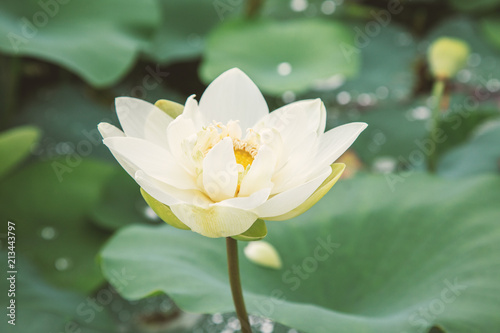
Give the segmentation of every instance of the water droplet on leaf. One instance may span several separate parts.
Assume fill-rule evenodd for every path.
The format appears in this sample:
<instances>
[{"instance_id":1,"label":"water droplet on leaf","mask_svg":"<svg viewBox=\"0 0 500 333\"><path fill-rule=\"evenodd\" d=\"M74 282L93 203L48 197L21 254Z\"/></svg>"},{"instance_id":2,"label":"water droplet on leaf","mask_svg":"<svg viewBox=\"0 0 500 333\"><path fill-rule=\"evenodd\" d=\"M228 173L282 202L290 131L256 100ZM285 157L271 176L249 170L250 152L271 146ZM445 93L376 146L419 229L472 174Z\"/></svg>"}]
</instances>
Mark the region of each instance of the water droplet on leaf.
<instances>
[{"instance_id":1,"label":"water droplet on leaf","mask_svg":"<svg viewBox=\"0 0 500 333\"><path fill-rule=\"evenodd\" d=\"M361 106L369 106L374 104L375 102L375 97L372 95L367 93L363 93L358 96L357 101Z\"/></svg>"},{"instance_id":2,"label":"water droplet on leaf","mask_svg":"<svg viewBox=\"0 0 500 333\"><path fill-rule=\"evenodd\" d=\"M410 110L409 114L410 120L425 120L430 118L432 113L430 109L428 107L424 106L420 106Z\"/></svg>"},{"instance_id":3,"label":"water droplet on leaf","mask_svg":"<svg viewBox=\"0 0 500 333\"><path fill-rule=\"evenodd\" d=\"M291 91L285 91L282 95L282 99L284 103L288 103L287 104L292 102L295 101L296 97L295 93Z\"/></svg>"},{"instance_id":4,"label":"water droplet on leaf","mask_svg":"<svg viewBox=\"0 0 500 333\"><path fill-rule=\"evenodd\" d=\"M51 240L55 238L57 234L55 228L49 226L42 228L40 235L41 233L41 237L46 240Z\"/></svg>"},{"instance_id":5,"label":"water droplet on leaf","mask_svg":"<svg viewBox=\"0 0 500 333\"><path fill-rule=\"evenodd\" d=\"M500 81L497 79L490 79L487 83L486 85L487 89L491 92L496 92L500 90Z\"/></svg>"},{"instance_id":6,"label":"water droplet on leaf","mask_svg":"<svg viewBox=\"0 0 500 333\"><path fill-rule=\"evenodd\" d=\"M261 332L264 333L272 333L274 330L274 323L271 322L271 321L267 321L263 323L260 329Z\"/></svg>"},{"instance_id":7,"label":"water droplet on leaf","mask_svg":"<svg viewBox=\"0 0 500 333\"><path fill-rule=\"evenodd\" d=\"M325 79L316 80L314 84L314 89L324 91L333 90L338 88L344 84L345 82L345 76L340 74L337 74L332 76Z\"/></svg>"},{"instance_id":8,"label":"water droplet on leaf","mask_svg":"<svg viewBox=\"0 0 500 333\"><path fill-rule=\"evenodd\" d=\"M402 46L407 46L412 44L413 40L411 34L405 32L398 34L398 44Z\"/></svg>"},{"instance_id":9,"label":"water droplet on leaf","mask_svg":"<svg viewBox=\"0 0 500 333\"><path fill-rule=\"evenodd\" d=\"M470 54L468 59L467 62L469 66L473 67L477 67L481 62L481 60L482 60L480 55L476 53L471 53L473 54Z\"/></svg>"},{"instance_id":10,"label":"water droplet on leaf","mask_svg":"<svg viewBox=\"0 0 500 333\"><path fill-rule=\"evenodd\" d=\"M71 263L71 262L68 258L62 257L60 258L58 258L55 262L55 268L60 271L64 271L68 269L70 267Z\"/></svg>"},{"instance_id":11,"label":"water droplet on leaf","mask_svg":"<svg viewBox=\"0 0 500 333\"><path fill-rule=\"evenodd\" d=\"M334 13L336 9L336 3L333 1L329 0L322 2L321 9L322 13L326 15L330 15Z\"/></svg>"},{"instance_id":12,"label":"water droplet on leaf","mask_svg":"<svg viewBox=\"0 0 500 333\"><path fill-rule=\"evenodd\" d=\"M148 219L153 220L158 220L159 218L158 216L151 207L147 206L144 210L144 214Z\"/></svg>"},{"instance_id":13,"label":"water droplet on leaf","mask_svg":"<svg viewBox=\"0 0 500 333\"><path fill-rule=\"evenodd\" d=\"M469 82L472 76L472 74L470 70L464 69L462 70L460 70L457 74L457 80L460 82L465 83Z\"/></svg>"},{"instance_id":14,"label":"water droplet on leaf","mask_svg":"<svg viewBox=\"0 0 500 333\"><path fill-rule=\"evenodd\" d=\"M384 144L387 140L385 134L380 131L377 131L373 136L373 142L378 145L380 145Z\"/></svg>"},{"instance_id":15,"label":"water droplet on leaf","mask_svg":"<svg viewBox=\"0 0 500 333\"><path fill-rule=\"evenodd\" d=\"M213 315L212 316L212 322L216 324L219 324L223 322L223 318L221 314L217 313Z\"/></svg>"},{"instance_id":16,"label":"water droplet on leaf","mask_svg":"<svg viewBox=\"0 0 500 333\"><path fill-rule=\"evenodd\" d=\"M279 75L284 76L288 76L292 71L292 67L290 63L286 62L281 62L277 67L277 71Z\"/></svg>"},{"instance_id":17,"label":"water droplet on leaf","mask_svg":"<svg viewBox=\"0 0 500 333\"><path fill-rule=\"evenodd\" d=\"M343 91L339 93L336 98L338 103L342 105L346 105L347 104L351 101L351 97L350 93L346 92L347 91Z\"/></svg>"},{"instance_id":18,"label":"water droplet on leaf","mask_svg":"<svg viewBox=\"0 0 500 333\"><path fill-rule=\"evenodd\" d=\"M308 1L306 0L291 0L290 5L291 9L296 12L301 12L307 9L308 5Z\"/></svg>"},{"instance_id":19,"label":"water droplet on leaf","mask_svg":"<svg viewBox=\"0 0 500 333\"><path fill-rule=\"evenodd\" d=\"M382 99L386 99L389 95L389 90L388 88L384 86L381 86L377 88L375 93L377 98Z\"/></svg>"},{"instance_id":20,"label":"water droplet on leaf","mask_svg":"<svg viewBox=\"0 0 500 333\"><path fill-rule=\"evenodd\" d=\"M384 174L390 173L394 171L396 169L397 163L395 159L391 157L379 157L374 161L373 166L373 171L376 172Z\"/></svg>"}]
</instances>

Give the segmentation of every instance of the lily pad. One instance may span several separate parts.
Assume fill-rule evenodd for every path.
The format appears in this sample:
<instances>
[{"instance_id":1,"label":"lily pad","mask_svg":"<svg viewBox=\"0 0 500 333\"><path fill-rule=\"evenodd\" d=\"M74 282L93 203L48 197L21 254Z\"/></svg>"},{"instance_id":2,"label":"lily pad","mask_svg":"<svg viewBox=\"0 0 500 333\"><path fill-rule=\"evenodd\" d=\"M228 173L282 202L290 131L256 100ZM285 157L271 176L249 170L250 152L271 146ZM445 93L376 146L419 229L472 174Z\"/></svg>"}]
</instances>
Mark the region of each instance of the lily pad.
<instances>
[{"instance_id":1,"label":"lily pad","mask_svg":"<svg viewBox=\"0 0 500 333\"><path fill-rule=\"evenodd\" d=\"M115 331L114 324L98 301L93 302L85 295L59 289L48 284L42 279L28 262L17 257L18 273L16 277L16 293L15 297L16 311L16 326L8 324L9 317L5 317L0 323L0 331L5 332L25 333L42 332L69 332L92 333L107 333ZM2 274L0 286L7 293L9 287L7 278ZM1 304L4 309L10 305L10 299L6 296L2 298ZM8 254L4 251L0 251L1 258L6 258Z\"/></svg>"},{"instance_id":2,"label":"lily pad","mask_svg":"<svg viewBox=\"0 0 500 333\"><path fill-rule=\"evenodd\" d=\"M241 69L251 77L263 92L273 95L280 95L286 91L305 92L317 85L318 81L328 79L336 75L341 75L345 77L353 77L358 73L360 58L359 53L344 53L343 49L353 47L353 33L349 26L341 22L318 19L298 19L286 21L261 20L236 20L225 23L212 31L208 39L203 61L200 70L200 75L203 80L208 83L223 72L233 67L237 67Z\"/></svg>"},{"instance_id":3,"label":"lily pad","mask_svg":"<svg viewBox=\"0 0 500 333\"><path fill-rule=\"evenodd\" d=\"M0 6L0 50L11 55L36 57L55 63L74 72L93 85L99 87L110 85L122 77L132 66L140 50L145 47L160 22L158 6L155 0L138 1L134 0L42 1L29 1L3 0Z\"/></svg>"},{"instance_id":4,"label":"lily pad","mask_svg":"<svg viewBox=\"0 0 500 333\"><path fill-rule=\"evenodd\" d=\"M447 113L441 118L440 127L446 136L446 140L438 145L438 156L442 156L448 151L469 141L482 126L499 119L500 111L489 107L481 108L472 110L468 110L462 106L462 109L454 109L452 106Z\"/></svg>"},{"instance_id":5,"label":"lily pad","mask_svg":"<svg viewBox=\"0 0 500 333\"><path fill-rule=\"evenodd\" d=\"M58 286L70 288L83 292L87 292L97 287L103 280L95 261L95 257L101 244L107 239L108 235L95 227L86 219L91 208L96 204L104 182L113 173L113 167L105 163L82 159L78 165L70 164L71 160L62 159L34 164L20 170L2 181L0 187L0 218L4 221L13 221L16 225L16 234L19 239L16 245L17 251L36 264L44 278Z\"/></svg>"},{"instance_id":6,"label":"lily pad","mask_svg":"<svg viewBox=\"0 0 500 333\"><path fill-rule=\"evenodd\" d=\"M107 105L96 101L81 85L73 84L67 84L44 87L37 90L35 94L29 96L28 101L23 107L22 112L17 118L17 123L24 124L34 124L44 132L39 144L33 153L41 159L46 160L60 157L62 155L74 155L100 157L113 161L114 160L108 149L102 144L102 138L97 129L97 123L104 122L118 124L118 120L114 109L113 100L109 99Z\"/></svg>"},{"instance_id":7,"label":"lily pad","mask_svg":"<svg viewBox=\"0 0 500 333\"><path fill-rule=\"evenodd\" d=\"M410 157L417 150L422 150L422 146L428 136L428 132L426 126L431 115L431 111L423 100L408 106L391 105L385 106L381 105L379 108L368 110L359 116L355 121L362 121L369 124L364 134L354 143L353 147L363 161L370 164L374 163L378 157L391 158L396 164L415 164L415 166L425 162L424 153L422 153L422 158L415 162L413 156L410 163Z\"/></svg>"},{"instance_id":8,"label":"lily pad","mask_svg":"<svg viewBox=\"0 0 500 333\"><path fill-rule=\"evenodd\" d=\"M100 198L90 214L94 222L98 225L106 229L115 230L130 224L147 223L155 220L155 216L148 218L146 214L147 205L141 195L136 182L121 168L117 168L113 175L106 180Z\"/></svg>"},{"instance_id":9,"label":"lily pad","mask_svg":"<svg viewBox=\"0 0 500 333\"><path fill-rule=\"evenodd\" d=\"M29 155L32 150L34 145L40 137L40 132L36 127L30 126L25 126L16 128L0 133L0 178L6 174L14 168Z\"/></svg>"},{"instance_id":10,"label":"lily pad","mask_svg":"<svg viewBox=\"0 0 500 333\"><path fill-rule=\"evenodd\" d=\"M361 54L362 62L359 76L347 82L339 88L339 91L347 91L360 104L366 103L362 98L368 94L372 104L376 100L383 100L387 99L397 101L409 98L416 80L415 66L417 49L416 44L410 32L397 24L393 23L385 27L380 26L380 33L376 36L372 38L359 28L364 27L366 23L361 22L355 25L358 29L356 30L357 46L355 50Z\"/></svg>"},{"instance_id":11,"label":"lily pad","mask_svg":"<svg viewBox=\"0 0 500 333\"><path fill-rule=\"evenodd\" d=\"M217 25L224 20L229 18L240 12L243 1L233 1L217 0L213 1L197 0L161 0L160 5L162 18L160 27L155 34L151 42L151 46L146 49L146 53L152 56L157 61L163 63L168 63L177 60L182 60L194 58L200 56L205 46L206 35Z\"/></svg>"},{"instance_id":12,"label":"lily pad","mask_svg":"<svg viewBox=\"0 0 500 333\"><path fill-rule=\"evenodd\" d=\"M266 240L276 248L283 261L283 269L279 271L264 269L245 260L241 251L241 273L247 307L250 313L268 318L305 332L324 333L362 332L367 333L422 333L438 326L444 332L464 333L496 331L500 325L500 268L497 255L500 250L500 211L497 207L500 197L500 178L492 176L476 177L457 182L426 175L415 175L391 190L383 176L362 176L342 182L310 211L290 221L268 223L269 232ZM128 299L139 299L160 292L168 293L180 307L191 312L213 313L234 311L227 278L224 239L208 239L191 232L166 227L131 226L119 231L104 248L101 254L102 269L108 279L112 270L127 268L138 277L120 291Z\"/></svg>"},{"instance_id":13,"label":"lily pad","mask_svg":"<svg viewBox=\"0 0 500 333\"><path fill-rule=\"evenodd\" d=\"M479 132L468 141L447 152L442 158L438 165L438 170L439 174L447 177L460 179L467 176L472 176L483 173L493 173L498 175L500 172L500 125L498 124Z\"/></svg>"}]
</instances>

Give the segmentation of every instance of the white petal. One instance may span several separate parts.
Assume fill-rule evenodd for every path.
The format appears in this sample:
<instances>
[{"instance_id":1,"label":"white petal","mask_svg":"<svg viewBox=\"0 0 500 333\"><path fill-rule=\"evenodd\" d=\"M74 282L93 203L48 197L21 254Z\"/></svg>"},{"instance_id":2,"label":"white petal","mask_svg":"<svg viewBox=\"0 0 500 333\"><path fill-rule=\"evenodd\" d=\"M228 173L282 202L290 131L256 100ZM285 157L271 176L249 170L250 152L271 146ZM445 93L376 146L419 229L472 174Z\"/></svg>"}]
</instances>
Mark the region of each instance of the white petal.
<instances>
[{"instance_id":1,"label":"white petal","mask_svg":"<svg viewBox=\"0 0 500 333\"><path fill-rule=\"evenodd\" d=\"M262 144L265 145L271 149L276 157L277 161L276 162L276 170L279 170L285 163L288 156L284 151L284 144L280 133L277 129L273 128L263 128L257 132L260 137Z\"/></svg>"},{"instance_id":2,"label":"white petal","mask_svg":"<svg viewBox=\"0 0 500 333\"><path fill-rule=\"evenodd\" d=\"M293 150L302 140L304 136L311 132L324 132L324 123L326 118L324 106L320 99L314 100L304 100L288 104L274 111L260 121L254 128L258 131L262 128L276 128L281 134L282 139L285 145Z\"/></svg>"},{"instance_id":3,"label":"white petal","mask_svg":"<svg viewBox=\"0 0 500 333\"><path fill-rule=\"evenodd\" d=\"M276 164L276 155L268 146L262 146L259 151L248 172L243 179L240 185L239 197L245 197L264 188L269 188L273 186L271 179L275 170Z\"/></svg>"},{"instance_id":4,"label":"white petal","mask_svg":"<svg viewBox=\"0 0 500 333\"><path fill-rule=\"evenodd\" d=\"M103 139L110 137L124 137L125 135L121 130L114 126L108 123L102 122L98 124L98 129Z\"/></svg>"},{"instance_id":5,"label":"white petal","mask_svg":"<svg viewBox=\"0 0 500 333\"><path fill-rule=\"evenodd\" d=\"M330 174L333 170L328 166L316 177L310 181L301 185L278 194L274 196L259 207L253 210L263 219L267 218L284 214L292 210L304 202L322 183Z\"/></svg>"},{"instance_id":6,"label":"white petal","mask_svg":"<svg viewBox=\"0 0 500 333\"><path fill-rule=\"evenodd\" d=\"M116 127L110 124L106 123L101 123L98 125L98 129L103 138L104 139L116 137L125 137L124 133ZM120 154L116 153L112 150L110 150L114 157L125 170L133 177L136 171L138 170L136 166L132 164L123 158Z\"/></svg>"},{"instance_id":7,"label":"white petal","mask_svg":"<svg viewBox=\"0 0 500 333\"><path fill-rule=\"evenodd\" d=\"M296 186L310 179L310 176L313 170L317 170L314 159L316 154L318 141L317 132L312 131L303 137L302 141L298 143L290 153L285 164L282 168L275 172L271 181L274 183L273 194L281 192Z\"/></svg>"},{"instance_id":8,"label":"white petal","mask_svg":"<svg viewBox=\"0 0 500 333\"><path fill-rule=\"evenodd\" d=\"M227 134L229 136L233 138L241 139L242 135L242 131L238 121L229 121L226 126Z\"/></svg>"},{"instance_id":9,"label":"white petal","mask_svg":"<svg viewBox=\"0 0 500 333\"><path fill-rule=\"evenodd\" d=\"M218 202L229 198L234 197L238 180L238 173L232 140L231 138L225 138L214 146L207 154L203 161L203 184L206 192L212 200Z\"/></svg>"},{"instance_id":10,"label":"white petal","mask_svg":"<svg viewBox=\"0 0 500 333\"><path fill-rule=\"evenodd\" d=\"M249 77L236 67L225 72L215 79L206 89L201 98L199 107L206 121L211 122L214 120L225 124L231 120L239 120L241 128L245 132L247 128L253 127L256 122L269 113L269 109L265 100L258 88Z\"/></svg>"},{"instance_id":11,"label":"white petal","mask_svg":"<svg viewBox=\"0 0 500 333\"><path fill-rule=\"evenodd\" d=\"M345 169L345 164L341 163L336 163L332 165L331 164L332 172L323 182L304 202L292 210L282 215L275 216L271 217L266 217L267 220L274 221L280 221L290 219L302 214L309 209L314 205L333 187L340 177Z\"/></svg>"},{"instance_id":12,"label":"white petal","mask_svg":"<svg viewBox=\"0 0 500 333\"><path fill-rule=\"evenodd\" d=\"M279 158L277 168L272 180L274 184L273 193L282 192L303 182L309 179L310 171L315 155L318 133L323 132L326 120L326 111L323 104L319 98L314 100L307 100L291 103L273 112L268 116L261 120L256 126L257 130L261 131L265 128L273 128L279 131L282 142L282 152Z\"/></svg>"},{"instance_id":13,"label":"white petal","mask_svg":"<svg viewBox=\"0 0 500 333\"><path fill-rule=\"evenodd\" d=\"M229 207L214 205L206 209L192 205L178 204L170 207L175 216L194 231L208 237L228 237L238 235L248 230L257 219L257 215L250 211Z\"/></svg>"},{"instance_id":14,"label":"white petal","mask_svg":"<svg viewBox=\"0 0 500 333\"><path fill-rule=\"evenodd\" d=\"M192 177L181 167L177 163L173 157L168 151L157 145L142 139L127 137L112 137L103 140L104 144L112 151L115 156L118 155L117 161L125 161L129 166L122 165L133 178L137 170L142 170L151 176L170 185L183 189L193 189L197 188ZM132 165L132 170L129 169Z\"/></svg>"},{"instance_id":15,"label":"white petal","mask_svg":"<svg viewBox=\"0 0 500 333\"><path fill-rule=\"evenodd\" d=\"M213 204L216 205L237 208L245 210L250 210L254 209L264 203L268 198L271 192L271 188L265 188L256 192L249 196L245 197L240 197L232 198Z\"/></svg>"},{"instance_id":16,"label":"white petal","mask_svg":"<svg viewBox=\"0 0 500 333\"><path fill-rule=\"evenodd\" d=\"M179 189L157 180L147 174L144 171L140 170L136 172L135 178L136 182L150 195L157 200L169 206L176 204L185 203L203 207L209 207L207 206L213 202L198 190L183 190Z\"/></svg>"},{"instance_id":17,"label":"white petal","mask_svg":"<svg viewBox=\"0 0 500 333\"><path fill-rule=\"evenodd\" d=\"M155 143L163 147L167 146L166 130L168 126L173 119L157 107L145 101L139 99L127 97L120 97L115 100L117 114L121 125L126 135L130 137L142 138Z\"/></svg>"},{"instance_id":18,"label":"white petal","mask_svg":"<svg viewBox=\"0 0 500 333\"><path fill-rule=\"evenodd\" d=\"M195 98L194 94L190 96L187 98L182 115L183 117L191 119L196 129L199 130L204 126L205 122L204 118L199 109L198 103Z\"/></svg>"},{"instance_id":19,"label":"white petal","mask_svg":"<svg viewBox=\"0 0 500 333\"><path fill-rule=\"evenodd\" d=\"M191 171L193 165L192 158L189 154L190 152L185 149L183 142L188 138L195 135L199 130L193 120L187 117L182 114L170 123L166 132L167 134L169 149L172 154L182 166Z\"/></svg>"},{"instance_id":20,"label":"white petal","mask_svg":"<svg viewBox=\"0 0 500 333\"><path fill-rule=\"evenodd\" d=\"M323 102L321 102L320 113L320 118L319 125L317 131L318 135L320 135L324 133L325 132L326 124L327 113L326 112L326 108Z\"/></svg>"},{"instance_id":21,"label":"white petal","mask_svg":"<svg viewBox=\"0 0 500 333\"><path fill-rule=\"evenodd\" d=\"M351 123L336 127L325 133L319 137L319 145L316 158L315 157L316 165L320 168L330 165L342 155L352 144L360 134L368 125L365 123L358 122L354 123Z\"/></svg>"}]
</instances>

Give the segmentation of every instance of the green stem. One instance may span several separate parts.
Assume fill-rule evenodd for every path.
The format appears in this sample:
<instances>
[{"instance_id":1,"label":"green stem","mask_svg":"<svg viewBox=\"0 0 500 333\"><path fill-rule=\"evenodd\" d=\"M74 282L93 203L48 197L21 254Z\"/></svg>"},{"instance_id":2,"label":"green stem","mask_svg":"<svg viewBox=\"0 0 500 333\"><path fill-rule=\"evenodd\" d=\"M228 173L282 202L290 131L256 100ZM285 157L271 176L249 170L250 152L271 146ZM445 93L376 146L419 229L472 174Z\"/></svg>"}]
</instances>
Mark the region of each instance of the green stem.
<instances>
[{"instance_id":1,"label":"green stem","mask_svg":"<svg viewBox=\"0 0 500 333\"><path fill-rule=\"evenodd\" d=\"M258 12L263 3L264 0L247 0L246 9L246 16L249 18L253 18Z\"/></svg>"},{"instance_id":2,"label":"green stem","mask_svg":"<svg viewBox=\"0 0 500 333\"><path fill-rule=\"evenodd\" d=\"M241 325L241 333L252 333L251 328L248 317L244 301L241 284L239 271L238 248L237 241L230 237L226 238L227 255L228 265L228 269L230 284L234 303L237 315Z\"/></svg>"},{"instance_id":3,"label":"green stem","mask_svg":"<svg viewBox=\"0 0 500 333\"><path fill-rule=\"evenodd\" d=\"M430 153L428 160L428 170L433 173L436 171L437 159L437 152L438 148L436 142L436 140L440 126L441 109L442 99L444 94L445 86L445 80L441 79L437 79L434 84L432 94L433 99L432 122L430 134L429 138L434 144L434 149Z\"/></svg>"}]
</instances>

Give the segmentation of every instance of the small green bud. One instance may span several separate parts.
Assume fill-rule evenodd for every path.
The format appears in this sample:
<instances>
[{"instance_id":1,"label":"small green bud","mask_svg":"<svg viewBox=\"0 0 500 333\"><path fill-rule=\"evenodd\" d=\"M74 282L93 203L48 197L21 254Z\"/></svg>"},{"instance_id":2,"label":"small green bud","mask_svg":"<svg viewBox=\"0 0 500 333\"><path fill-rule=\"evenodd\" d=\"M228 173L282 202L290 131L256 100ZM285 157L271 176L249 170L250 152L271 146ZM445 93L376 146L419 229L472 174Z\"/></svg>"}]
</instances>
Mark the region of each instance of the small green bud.
<instances>
[{"instance_id":1,"label":"small green bud","mask_svg":"<svg viewBox=\"0 0 500 333\"><path fill-rule=\"evenodd\" d=\"M455 76L465 65L469 55L470 51L468 44L459 39L443 37L434 41L430 46L428 52L428 60L431 72L436 79L449 79Z\"/></svg>"},{"instance_id":2,"label":"small green bud","mask_svg":"<svg viewBox=\"0 0 500 333\"><path fill-rule=\"evenodd\" d=\"M161 99L156 102L155 105L157 107L163 111L171 117L175 119L175 118L181 114L182 114L184 107L185 106L172 101Z\"/></svg>"},{"instance_id":3,"label":"small green bud","mask_svg":"<svg viewBox=\"0 0 500 333\"><path fill-rule=\"evenodd\" d=\"M158 216L161 219L168 224L176 228L184 230L190 230L190 228L180 221L172 212L169 206L166 205L157 200L150 195L144 190L140 187L140 191L147 204L149 205Z\"/></svg>"}]
</instances>

